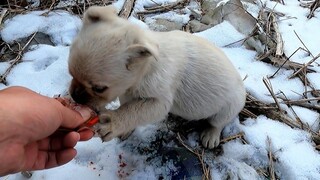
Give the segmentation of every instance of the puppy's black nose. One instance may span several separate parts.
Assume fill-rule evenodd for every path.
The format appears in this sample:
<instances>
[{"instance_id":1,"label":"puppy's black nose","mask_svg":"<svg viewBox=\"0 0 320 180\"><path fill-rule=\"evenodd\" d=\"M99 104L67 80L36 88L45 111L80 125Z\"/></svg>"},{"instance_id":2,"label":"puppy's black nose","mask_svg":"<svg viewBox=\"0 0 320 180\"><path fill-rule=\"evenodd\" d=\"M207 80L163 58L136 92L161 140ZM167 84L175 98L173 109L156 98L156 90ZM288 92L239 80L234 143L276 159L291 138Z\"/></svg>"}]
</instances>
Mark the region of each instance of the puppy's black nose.
<instances>
[{"instance_id":1,"label":"puppy's black nose","mask_svg":"<svg viewBox=\"0 0 320 180\"><path fill-rule=\"evenodd\" d=\"M71 96L74 101L80 104L86 104L88 101L90 95L86 92L84 88L76 88L71 92Z\"/></svg>"}]
</instances>

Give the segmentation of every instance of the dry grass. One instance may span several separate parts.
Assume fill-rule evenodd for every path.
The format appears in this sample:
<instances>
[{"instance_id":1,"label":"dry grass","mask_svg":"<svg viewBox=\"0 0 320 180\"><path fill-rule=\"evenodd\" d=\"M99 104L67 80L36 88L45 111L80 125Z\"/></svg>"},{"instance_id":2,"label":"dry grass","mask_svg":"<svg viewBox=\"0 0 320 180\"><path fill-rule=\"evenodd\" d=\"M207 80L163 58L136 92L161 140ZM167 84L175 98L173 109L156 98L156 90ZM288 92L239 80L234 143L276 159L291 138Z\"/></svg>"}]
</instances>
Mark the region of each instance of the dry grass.
<instances>
[{"instance_id":1,"label":"dry grass","mask_svg":"<svg viewBox=\"0 0 320 180\"><path fill-rule=\"evenodd\" d=\"M22 57L22 53L24 52L26 48L30 43L33 39L35 37L36 33L34 33L24 46L23 45L22 49L19 43L19 50L16 57L11 62L10 60L10 65L8 69L0 76L0 83L6 84L6 78L9 73L16 64L20 61Z\"/></svg>"},{"instance_id":2,"label":"dry grass","mask_svg":"<svg viewBox=\"0 0 320 180\"><path fill-rule=\"evenodd\" d=\"M160 5L156 3L155 2L156 6L148 8L146 8L146 10L141 12L137 12L137 15L142 15L151 14L162 13L166 12L171 11L178 8L183 8L187 5L189 4L190 0L182 0L170 4L164 5Z\"/></svg>"},{"instance_id":3,"label":"dry grass","mask_svg":"<svg viewBox=\"0 0 320 180\"><path fill-rule=\"evenodd\" d=\"M182 145L188 150L197 156L199 160L201 163L203 174L203 175L202 179L205 180L209 180L213 179L211 177L210 170L209 166L205 163L204 158L204 150L201 151L201 153L197 150L196 149L192 149L192 148L185 144L181 137L179 133L177 133L177 138Z\"/></svg>"},{"instance_id":4,"label":"dry grass","mask_svg":"<svg viewBox=\"0 0 320 180\"><path fill-rule=\"evenodd\" d=\"M268 136L267 140L268 150L269 166L269 174L270 180L276 180L276 176L274 168L274 158L271 145L271 140Z\"/></svg>"}]
</instances>

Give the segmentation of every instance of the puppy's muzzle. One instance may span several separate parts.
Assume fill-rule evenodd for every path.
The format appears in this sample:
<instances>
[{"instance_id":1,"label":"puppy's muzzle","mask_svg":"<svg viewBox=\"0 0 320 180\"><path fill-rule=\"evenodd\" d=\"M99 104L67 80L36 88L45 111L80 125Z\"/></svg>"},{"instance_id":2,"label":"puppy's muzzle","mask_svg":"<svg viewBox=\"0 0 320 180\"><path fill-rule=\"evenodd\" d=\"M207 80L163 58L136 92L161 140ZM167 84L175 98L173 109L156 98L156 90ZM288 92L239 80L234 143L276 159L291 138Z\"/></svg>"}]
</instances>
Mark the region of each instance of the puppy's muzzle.
<instances>
[{"instance_id":1,"label":"puppy's muzzle","mask_svg":"<svg viewBox=\"0 0 320 180\"><path fill-rule=\"evenodd\" d=\"M78 103L81 104L87 104L90 98L90 95L86 92L85 88L81 86L76 86L78 87L74 87L70 89L70 93L73 100Z\"/></svg>"}]
</instances>

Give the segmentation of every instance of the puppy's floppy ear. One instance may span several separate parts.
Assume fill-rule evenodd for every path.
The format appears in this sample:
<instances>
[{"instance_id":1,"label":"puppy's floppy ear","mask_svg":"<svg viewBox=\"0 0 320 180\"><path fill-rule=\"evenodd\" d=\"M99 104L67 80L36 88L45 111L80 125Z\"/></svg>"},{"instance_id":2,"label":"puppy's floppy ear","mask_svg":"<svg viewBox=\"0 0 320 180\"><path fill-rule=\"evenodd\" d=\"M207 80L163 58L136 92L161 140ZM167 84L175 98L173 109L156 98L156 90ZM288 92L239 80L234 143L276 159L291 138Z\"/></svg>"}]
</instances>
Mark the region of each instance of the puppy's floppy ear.
<instances>
[{"instance_id":1,"label":"puppy's floppy ear","mask_svg":"<svg viewBox=\"0 0 320 180\"><path fill-rule=\"evenodd\" d=\"M128 53L128 57L129 57L127 61L126 66L128 70L132 69L132 67L136 64L141 63L148 59L149 57L153 57L156 61L157 60L159 55L158 46L157 44L144 43L142 44L138 43L140 44L134 44L129 46L126 51Z\"/></svg>"},{"instance_id":2,"label":"puppy's floppy ear","mask_svg":"<svg viewBox=\"0 0 320 180\"><path fill-rule=\"evenodd\" d=\"M117 16L117 10L114 6L110 5L108 6L93 6L89 7L85 13L84 14L83 22L85 25L97 22L104 21L110 21Z\"/></svg>"}]
</instances>

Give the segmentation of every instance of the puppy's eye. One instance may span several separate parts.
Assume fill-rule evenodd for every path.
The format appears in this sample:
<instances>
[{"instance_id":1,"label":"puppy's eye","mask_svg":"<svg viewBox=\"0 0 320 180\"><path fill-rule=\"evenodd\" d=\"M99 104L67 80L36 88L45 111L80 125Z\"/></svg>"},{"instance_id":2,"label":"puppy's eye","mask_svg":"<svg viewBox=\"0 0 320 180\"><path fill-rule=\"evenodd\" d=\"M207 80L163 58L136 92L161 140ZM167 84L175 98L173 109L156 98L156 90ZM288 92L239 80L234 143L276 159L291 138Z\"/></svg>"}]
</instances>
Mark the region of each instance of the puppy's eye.
<instances>
[{"instance_id":1,"label":"puppy's eye","mask_svg":"<svg viewBox=\"0 0 320 180\"><path fill-rule=\"evenodd\" d=\"M109 88L106 86L93 86L92 89L92 91L99 93L102 93L107 89Z\"/></svg>"}]
</instances>

